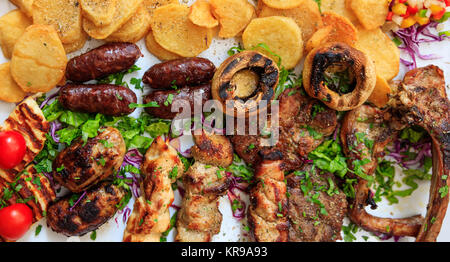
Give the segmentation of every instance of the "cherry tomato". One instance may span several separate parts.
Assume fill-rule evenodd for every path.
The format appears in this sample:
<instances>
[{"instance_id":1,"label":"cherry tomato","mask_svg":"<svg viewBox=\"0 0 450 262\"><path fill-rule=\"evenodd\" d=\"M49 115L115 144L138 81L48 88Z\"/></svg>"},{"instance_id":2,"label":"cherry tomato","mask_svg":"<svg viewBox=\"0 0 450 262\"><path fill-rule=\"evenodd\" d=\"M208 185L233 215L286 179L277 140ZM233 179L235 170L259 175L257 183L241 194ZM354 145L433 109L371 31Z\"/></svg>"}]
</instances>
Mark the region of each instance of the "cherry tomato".
<instances>
[{"instance_id":1,"label":"cherry tomato","mask_svg":"<svg viewBox=\"0 0 450 262\"><path fill-rule=\"evenodd\" d=\"M4 132L0 132L0 168L5 169L10 169L18 165L23 159L26 152L26 143L24 138L19 132L13 131L6 131Z\"/></svg>"},{"instance_id":2,"label":"cherry tomato","mask_svg":"<svg viewBox=\"0 0 450 262\"><path fill-rule=\"evenodd\" d=\"M23 236L27 232L30 227L32 223L33 218L33 214L30 208L25 204L21 203L17 203L10 206L0 209L0 236L8 240L13 241L17 240Z\"/></svg>"}]
</instances>

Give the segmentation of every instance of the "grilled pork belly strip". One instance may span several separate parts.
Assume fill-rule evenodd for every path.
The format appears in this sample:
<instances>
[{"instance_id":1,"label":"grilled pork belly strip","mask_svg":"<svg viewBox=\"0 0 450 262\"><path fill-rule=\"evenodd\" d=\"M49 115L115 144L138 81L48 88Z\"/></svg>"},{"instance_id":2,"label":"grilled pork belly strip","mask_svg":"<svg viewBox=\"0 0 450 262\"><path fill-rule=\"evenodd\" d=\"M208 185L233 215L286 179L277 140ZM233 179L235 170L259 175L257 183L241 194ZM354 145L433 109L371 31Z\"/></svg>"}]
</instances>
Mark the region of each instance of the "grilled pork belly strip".
<instances>
[{"instance_id":1,"label":"grilled pork belly strip","mask_svg":"<svg viewBox=\"0 0 450 262\"><path fill-rule=\"evenodd\" d=\"M184 187L186 192L183 198L181 208L178 214L177 225L177 233L175 241L182 242L206 242L211 241L212 236L220 232L222 216L218 208L218 198L227 191L231 182L231 178L226 175L225 168L232 164L233 152L231 144L225 136L203 133L200 135L194 135L194 140L195 144L191 151L193 156L196 161L183 176Z\"/></svg>"},{"instance_id":2,"label":"grilled pork belly strip","mask_svg":"<svg viewBox=\"0 0 450 262\"><path fill-rule=\"evenodd\" d=\"M46 139L46 134L49 130L50 126L36 102L32 97L28 97L24 101L20 103L5 121L3 127L0 127L0 131L8 131L13 130L22 134L26 142L26 147L27 147L25 155L21 163L12 169L8 170L0 169L0 177L6 180L7 182L12 183L20 172L24 170L27 165L32 162L38 153L43 149Z\"/></svg>"},{"instance_id":3,"label":"grilled pork belly strip","mask_svg":"<svg viewBox=\"0 0 450 262\"><path fill-rule=\"evenodd\" d=\"M288 238L289 224L287 215L288 205L286 194L287 188L284 181L283 160L265 160L256 167L255 176L256 186L251 189L250 194L250 205L248 211L248 220L252 235L253 240L260 242L287 242Z\"/></svg>"},{"instance_id":4,"label":"grilled pork belly strip","mask_svg":"<svg viewBox=\"0 0 450 262\"><path fill-rule=\"evenodd\" d=\"M123 239L124 242L160 242L161 234L167 230L170 226L170 219L169 208L174 199L174 193L171 186L183 173L184 166L179 157L176 150L164 141L163 137L157 137L146 153L142 169L143 175L143 180L141 183L141 196L136 199L132 213L129 217Z\"/></svg>"}]
</instances>

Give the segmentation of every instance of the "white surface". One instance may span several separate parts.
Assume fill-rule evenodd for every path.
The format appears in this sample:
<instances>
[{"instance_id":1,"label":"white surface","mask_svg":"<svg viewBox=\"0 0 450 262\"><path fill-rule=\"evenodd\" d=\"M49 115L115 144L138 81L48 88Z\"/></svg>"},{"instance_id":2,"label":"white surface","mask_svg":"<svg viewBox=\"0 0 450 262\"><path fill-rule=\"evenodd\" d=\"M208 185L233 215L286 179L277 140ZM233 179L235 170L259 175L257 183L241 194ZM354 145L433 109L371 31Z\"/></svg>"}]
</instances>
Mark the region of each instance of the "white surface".
<instances>
[{"instance_id":1,"label":"white surface","mask_svg":"<svg viewBox=\"0 0 450 262\"><path fill-rule=\"evenodd\" d=\"M429 182L419 183L419 188L409 197L403 198L399 198L400 203L396 205L389 205L385 202L379 203L379 208L375 211L369 211L373 214L386 217L403 217L420 213L424 214L428 200ZM232 217L231 210L227 197L225 196L220 199L220 209L223 215L223 221L220 233L213 238L214 241L227 241L232 242L245 241L246 237L246 233L243 229L246 223L245 220L239 222ZM40 241L44 242L55 241L92 241L89 234L82 237L74 237L68 238L60 234L53 233L51 229L47 228L45 219L44 219L33 225L29 232L19 241ZM425 66L429 64L435 64L444 70L447 81L450 79L450 42L447 40L440 43L424 44L421 48L422 54L436 53L442 56L442 59L430 61L422 61L418 60L418 66ZM97 237L96 241L121 241L125 224L122 220L122 215L116 213L116 216L97 230ZM236 39L214 39L211 47L199 56L209 58L217 66L228 57L226 51L238 43ZM124 80L128 81L132 77L141 78L145 71L154 64L160 62L146 50L144 40L137 43L145 57L139 59L137 63L141 70L132 74L127 75ZM444 221L438 241L450 241L450 219L448 215ZM0 102L0 122L6 119L15 106L13 103ZM102 44L102 42L90 40L83 49L77 52L70 54L69 58L77 55ZM0 1L0 16L16 8L16 7L6 0ZM369 241L377 241L370 233L360 230L356 235L359 241L364 241L360 236L369 236ZM37 236L35 236L35 229L38 225L42 225L42 232ZM174 204L180 204L180 197L177 190ZM142 94L133 88L138 96L138 102L142 103ZM0 51L0 64L7 61ZM402 78L404 73L404 69L401 65L401 72L397 78ZM173 240L174 228L168 238L169 241ZM132 116L137 117L141 111L137 109ZM450 23L447 21L445 30L450 30ZM414 240L411 238L404 238L400 241L409 241ZM134 200L131 200L128 206L132 209ZM398 174L396 180L402 180ZM296 73L300 73L300 68L297 68ZM183 0L184 4L189 1ZM148 93L148 88L144 91ZM175 210L171 210L172 215Z\"/></svg>"}]
</instances>

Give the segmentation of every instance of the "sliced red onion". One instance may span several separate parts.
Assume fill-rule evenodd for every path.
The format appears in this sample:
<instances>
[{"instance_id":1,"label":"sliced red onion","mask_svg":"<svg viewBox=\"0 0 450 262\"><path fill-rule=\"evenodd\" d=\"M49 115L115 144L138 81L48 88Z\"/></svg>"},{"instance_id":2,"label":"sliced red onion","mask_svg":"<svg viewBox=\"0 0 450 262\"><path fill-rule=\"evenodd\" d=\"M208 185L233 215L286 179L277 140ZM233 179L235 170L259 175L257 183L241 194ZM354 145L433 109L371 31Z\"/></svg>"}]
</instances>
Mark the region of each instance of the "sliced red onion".
<instances>
[{"instance_id":1,"label":"sliced red onion","mask_svg":"<svg viewBox=\"0 0 450 262\"><path fill-rule=\"evenodd\" d=\"M171 140L170 140L169 144L177 150L183 157L190 158L192 157L190 148L187 149L183 151L181 150L181 146L180 137L178 137Z\"/></svg>"},{"instance_id":2,"label":"sliced red onion","mask_svg":"<svg viewBox=\"0 0 450 262\"><path fill-rule=\"evenodd\" d=\"M50 122L51 134L53 140L57 143L61 142L60 141L59 138L56 134L56 131L60 130L62 128L62 124L58 121L55 120L55 121Z\"/></svg>"},{"instance_id":3,"label":"sliced red onion","mask_svg":"<svg viewBox=\"0 0 450 262\"><path fill-rule=\"evenodd\" d=\"M40 106L40 110L41 109L46 105L50 102L49 101L58 96L59 96L59 92L56 92L45 99Z\"/></svg>"},{"instance_id":4,"label":"sliced red onion","mask_svg":"<svg viewBox=\"0 0 450 262\"><path fill-rule=\"evenodd\" d=\"M235 195L232 191L233 190L229 190L227 193L228 198L230 202L231 207L232 206L234 201L236 200L240 202L241 208L236 208L236 210L232 211L233 217L237 218L239 220L245 218L245 214L246 206L245 202L240 199L239 195Z\"/></svg>"},{"instance_id":5,"label":"sliced red onion","mask_svg":"<svg viewBox=\"0 0 450 262\"><path fill-rule=\"evenodd\" d=\"M86 191L83 192L83 193L75 203L72 207L69 208L70 213L80 201L85 197L86 193Z\"/></svg>"},{"instance_id":6,"label":"sliced red onion","mask_svg":"<svg viewBox=\"0 0 450 262\"><path fill-rule=\"evenodd\" d=\"M169 206L175 209L178 210L182 209L181 208L181 206L175 205L176 204L172 204Z\"/></svg>"}]
</instances>

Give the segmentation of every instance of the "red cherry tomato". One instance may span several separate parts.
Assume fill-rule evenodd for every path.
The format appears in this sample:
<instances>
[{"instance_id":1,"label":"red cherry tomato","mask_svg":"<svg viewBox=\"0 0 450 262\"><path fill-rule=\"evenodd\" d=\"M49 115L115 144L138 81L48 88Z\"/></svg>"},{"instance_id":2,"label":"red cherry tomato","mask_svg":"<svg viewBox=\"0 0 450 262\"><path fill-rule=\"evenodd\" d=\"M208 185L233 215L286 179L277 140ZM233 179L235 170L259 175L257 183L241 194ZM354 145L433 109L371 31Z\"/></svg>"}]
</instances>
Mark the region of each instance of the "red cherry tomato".
<instances>
[{"instance_id":1,"label":"red cherry tomato","mask_svg":"<svg viewBox=\"0 0 450 262\"><path fill-rule=\"evenodd\" d=\"M0 168L5 169L10 169L18 165L23 159L25 155L26 151L26 143L24 138L19 132L13 131L6 131L4 132L0 132Z\"/></svg>"},{"instance_id":2,"label":"red cherry tomato","mask_svg":"<svg viewBox=\"0 0 450 262\"><path fill-rule=\"evenodd\" d=\"M13 241L17 240L23 236L27 232L30 227L32 223L33 218L33 214L31 210L27 205L21 203L17 203L10 206L0 209L0 236L8 240Z\"/></svg>"}]
</instances>

